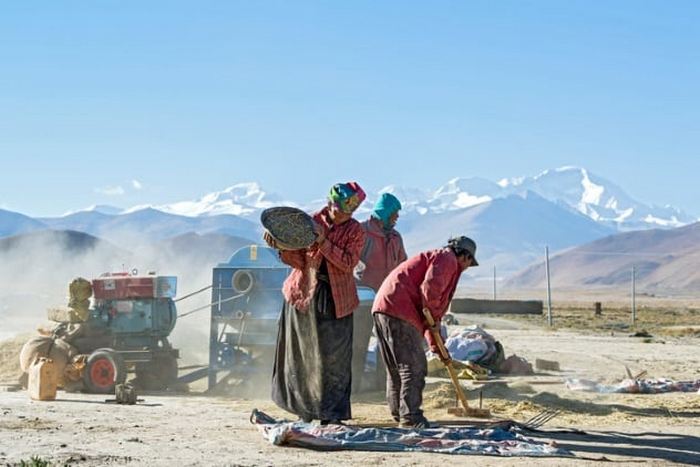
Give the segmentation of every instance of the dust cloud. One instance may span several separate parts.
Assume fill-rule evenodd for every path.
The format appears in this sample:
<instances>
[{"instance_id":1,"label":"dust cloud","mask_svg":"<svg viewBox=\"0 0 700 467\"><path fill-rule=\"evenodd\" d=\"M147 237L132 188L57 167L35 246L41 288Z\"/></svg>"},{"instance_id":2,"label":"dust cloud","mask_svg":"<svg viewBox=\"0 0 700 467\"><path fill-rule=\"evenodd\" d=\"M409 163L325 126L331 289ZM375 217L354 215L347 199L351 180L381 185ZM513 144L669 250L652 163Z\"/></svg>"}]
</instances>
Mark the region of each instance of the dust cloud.
<instances>
[{"instance_id":1,"label":"dust cloud","mask_svg":"<svg viewBox=\"0 0 700 467\"><path fill-rule=\"evenodd\" d=\"M140 275L154 270L158 275L178 276L178 298L211 284L213 267L218 263L227 261L236 249L244 244L244 239L238 239L238 244L232 246L230 241L217 243L208 238L192 234L191 241L173 241L167 240L145 241L142 233L130 232L110 233L108 242L86 234L70 231L43 231L0 240L0 340L10 339L19 334L33 333L38 326L47 322L47 308L68 304L68 282L79 276L90 280L106 272L120 272L137 270ZM179 319L171 336L173 347L180 349L181 365L194 364L206 364L208 360L209 310L205 309ZM211 291L207 290L177 303L178 316L211 302ZM209 248L201 248L204 243Z\"/></svg>"}]
</instances>

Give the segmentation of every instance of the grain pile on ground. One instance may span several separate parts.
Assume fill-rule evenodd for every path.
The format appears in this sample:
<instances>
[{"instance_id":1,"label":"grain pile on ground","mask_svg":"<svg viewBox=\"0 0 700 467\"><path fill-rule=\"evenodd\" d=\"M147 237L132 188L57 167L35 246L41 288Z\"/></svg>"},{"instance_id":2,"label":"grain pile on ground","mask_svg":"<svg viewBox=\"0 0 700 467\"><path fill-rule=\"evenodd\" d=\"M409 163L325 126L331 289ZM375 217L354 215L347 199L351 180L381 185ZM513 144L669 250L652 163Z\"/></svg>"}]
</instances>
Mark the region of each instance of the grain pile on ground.
<instances>
[{"instance_id":1,"label":"grain pile on ground","mask_svg":"<svg viewBox=\"0 0 700 467\"><path fill-rule=\"evenodd\" d=\"M621 394L586 394L570 392L562 385L547 385L547 390L537 390L531 385L519 382L488 384L467 392L467 396L471 405L478 406L480 391L483 397L483 406L490 409L495 417L512 419L523 422L545 410L559 410L555 423L562 426L579 427L587 425L606 426L626 423L653 425L663 418L664 424L675 425L687 423L689 419L700 418L700 398L697 394L687 393L674 393L651 395ZM448 420L453 417L447 415L446 408L455 407L455 392L449 382L435 382L427 385L424 395L424 407L426 414L435 419Z\"/></svg>"},{"instance_id":2,"label":"grain pile on ground","mask_svg":"<svg viewBox=\"0 0 700 467\"><path fill-rule=\"evenodd\" d=\"M22 348L31 335L20 335L10 339L0 341L0 384L17 384L22 373L19 356Z\"/></svg>"},{"instance_id":3,"label":"grain pile on ground","mask_svg":"<svg viewBox=\"0 0 700 467\"><path fill-rule=\"evenodd\" d=\"M423 407L425 410L436 409L441 409L455 406L456 394L452 384L447 382L439 382L437 383L428 383L423 394Z\"/></svg>"}]
</instances>

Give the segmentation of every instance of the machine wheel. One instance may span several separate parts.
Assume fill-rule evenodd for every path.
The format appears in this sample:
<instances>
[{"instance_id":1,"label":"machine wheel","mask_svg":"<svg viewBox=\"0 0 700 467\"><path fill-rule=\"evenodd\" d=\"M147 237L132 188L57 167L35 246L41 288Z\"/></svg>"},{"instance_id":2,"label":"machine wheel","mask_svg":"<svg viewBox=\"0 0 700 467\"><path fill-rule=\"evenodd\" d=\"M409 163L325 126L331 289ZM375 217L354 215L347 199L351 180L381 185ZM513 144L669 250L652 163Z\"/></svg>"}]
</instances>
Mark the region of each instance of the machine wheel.
<instances>
[{"instance_id":1,"label":"machine wheel","mask_svg":"<svg viewBox=\"0 0 700 467\"><path fill-rule=\"evenodd\" d=\"M114 392L115 385L124 382L126 378L126 367L122 358L115 352L111 349L104 348L96 350L89 355L83 375L83 381L88 392L105 394Z\"/></svg>"},{"instance_id":2,"label":"machine wheel","mask_svg":"<svg viewBox=\"0 0 700 467\"><path fill-rule=\"evenodd\" d=\"M178 377L178 364L177 359L173 356L167 355L163 356L154 357L153 361L146 365L141 366L136 368L137 382L139 387L149 390L163 390L173 386Z\"/></svg>"}]
</instances>

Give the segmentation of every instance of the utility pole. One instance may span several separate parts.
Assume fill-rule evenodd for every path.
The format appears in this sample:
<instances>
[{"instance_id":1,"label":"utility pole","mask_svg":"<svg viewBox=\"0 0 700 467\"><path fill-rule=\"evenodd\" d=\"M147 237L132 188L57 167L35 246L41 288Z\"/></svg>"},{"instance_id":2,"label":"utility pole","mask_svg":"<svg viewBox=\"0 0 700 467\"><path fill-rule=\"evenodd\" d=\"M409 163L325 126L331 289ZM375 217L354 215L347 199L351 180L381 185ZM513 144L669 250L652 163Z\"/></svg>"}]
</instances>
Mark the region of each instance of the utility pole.
<instances>
[{"instance_id":1,"label":"utility pole","mask_svg":"<svg viewBox=\"0 0 700 467\"><path fill-rule=\"evenodd\" d=\"M547 287L547 315L548 325L551 327L553 324L552 316L551 293L550 271L549 262L549 258L548 245L545 248L545 264Z\"/></svg>"},{"instance_id":2,"label":"utility pole","mask_svg":"<svg viewBox=\"0 0 700 467\"><path fill-rule=\"evenodd\" d=\"M631 275L631 300L632 322L633 327L636 323L636 273L635 268L633 265Z\"/></svg>"},{"instance_id":3,"label":"utility pole","mask_svg":"<svg viewBox=\"0 0 700 467\"><path fill-rule=\"evenodd\" d=\"M495 302L497 298L496 287L496 267L494 264L493 269L493 299Z\"/></svg>"}]
</instances>

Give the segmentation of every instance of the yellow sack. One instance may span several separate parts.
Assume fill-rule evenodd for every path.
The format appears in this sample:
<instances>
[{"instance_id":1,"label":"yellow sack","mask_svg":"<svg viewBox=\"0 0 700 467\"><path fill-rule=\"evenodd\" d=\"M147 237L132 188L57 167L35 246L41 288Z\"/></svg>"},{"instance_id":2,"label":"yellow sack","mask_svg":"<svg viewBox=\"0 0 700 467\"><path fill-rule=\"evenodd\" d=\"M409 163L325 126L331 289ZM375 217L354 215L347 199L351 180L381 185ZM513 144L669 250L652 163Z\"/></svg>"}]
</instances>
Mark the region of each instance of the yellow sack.
<instances>
[{"instance_id":1,"label":"yellow sack","mask_svg":"<svg viewBox=\"0 0 700 467\"><path fill-rule=\"evenodd\" d=\"M88 300L93 294L91 282L81 277L73 279L69 285L69 289L70 299L69 304L73 303L77 304Z\"/></svg>"},{"instance_id":2,"label":"yellow sack","mask_svg":"<svg viewBox=\"0 0 700 467\"><path fill-rule=\"evenodd\" d=\"M485 380L488 379L489 373L487 369L482 367L475 363L467 361L468 362L464 362L464 368L459 371L457 375L459 379Z\"/></svg>"}]
</instances>

